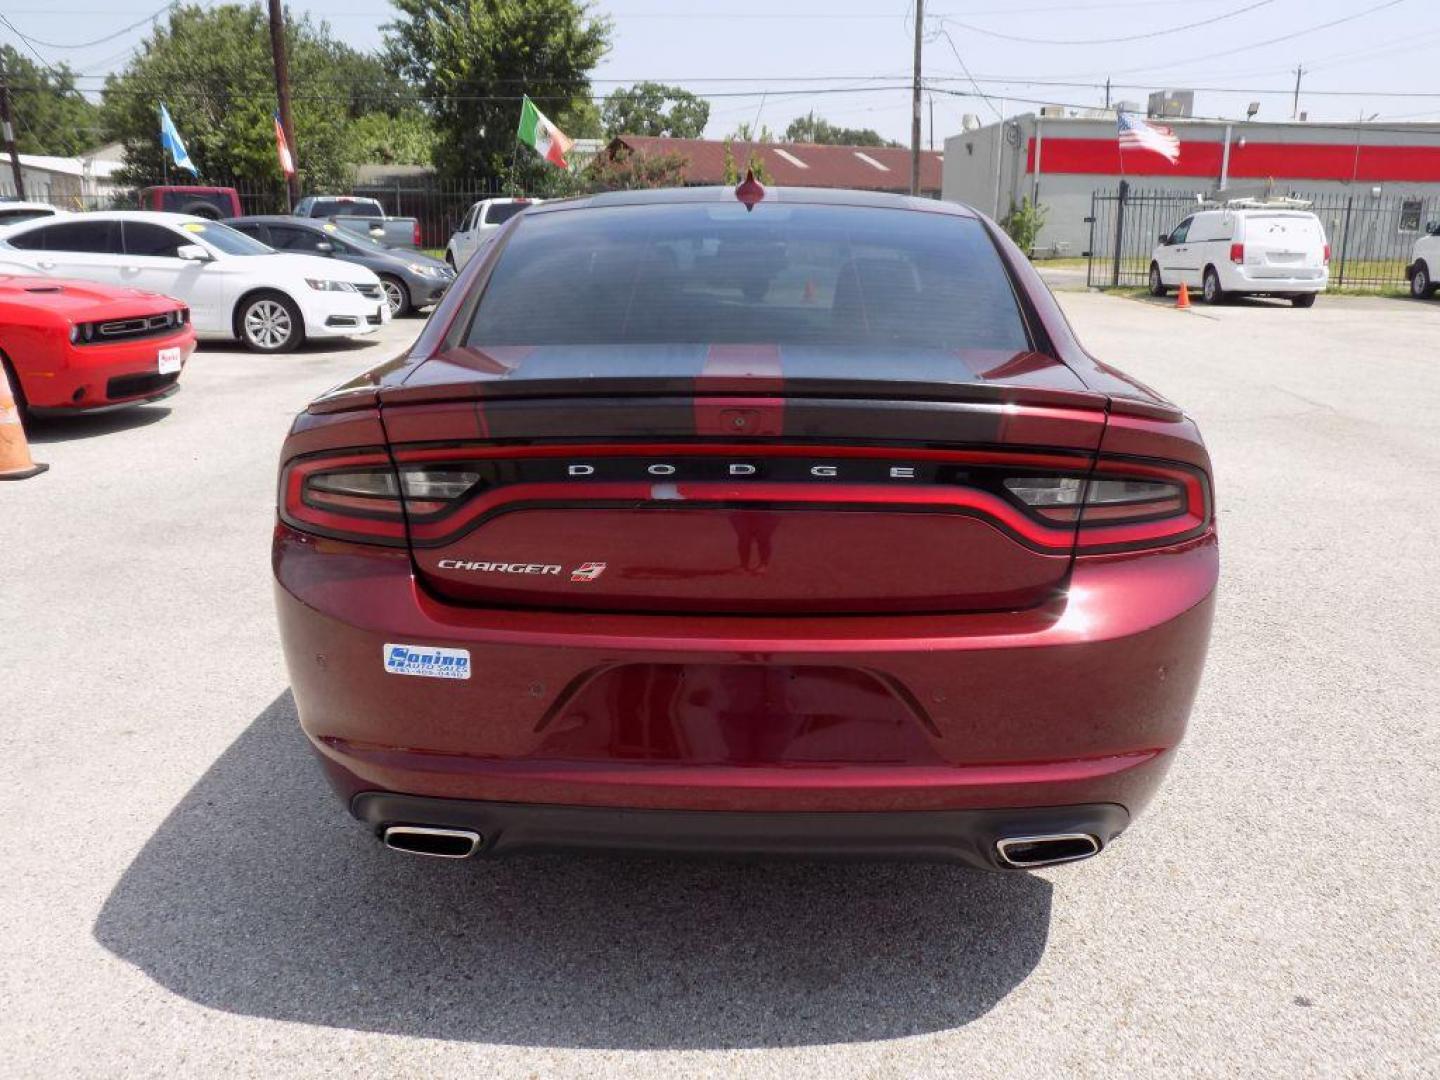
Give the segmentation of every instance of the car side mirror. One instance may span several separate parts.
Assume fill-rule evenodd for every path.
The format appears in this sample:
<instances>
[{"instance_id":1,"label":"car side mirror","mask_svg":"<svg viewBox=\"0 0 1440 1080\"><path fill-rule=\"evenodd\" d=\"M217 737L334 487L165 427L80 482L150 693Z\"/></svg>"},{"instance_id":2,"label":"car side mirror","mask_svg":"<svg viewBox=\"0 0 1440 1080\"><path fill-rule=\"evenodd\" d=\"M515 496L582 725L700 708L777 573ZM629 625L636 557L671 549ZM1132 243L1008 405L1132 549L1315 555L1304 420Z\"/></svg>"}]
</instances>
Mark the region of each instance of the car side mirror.
<instances>
[{"instance_id":1,"label":"car side mirror","mask_svg":"<svg viewBox=\"0 0 1440 1080\"><path fill-rule=\"evenodd\" d=\"M315 250L321 254L333 254L335 247L329 240L321 240L316 243Z\"/></svg>"},{"instance_id":2,"label":"car side mirror","mask_svg":"<svg viewBox=\"0 0 1440 1080\"><path fill-rule=\"evenodd\" d=\"M192 262L202 263L213 261L213 256L202 246L195 244L182 244L176 250L176 256L182 260Z\"/></svg>"},{"instance_id":3,"label":"car side mirror","mask_svg":"<svg viewBox=\"0 0 1440 1080\"><path fill-rule=\"evenodd\" d=\"M1169 245L1169 234L1162 232L1159 236L1158 241L1161 245Z\"/></svg>"}]
</instances>

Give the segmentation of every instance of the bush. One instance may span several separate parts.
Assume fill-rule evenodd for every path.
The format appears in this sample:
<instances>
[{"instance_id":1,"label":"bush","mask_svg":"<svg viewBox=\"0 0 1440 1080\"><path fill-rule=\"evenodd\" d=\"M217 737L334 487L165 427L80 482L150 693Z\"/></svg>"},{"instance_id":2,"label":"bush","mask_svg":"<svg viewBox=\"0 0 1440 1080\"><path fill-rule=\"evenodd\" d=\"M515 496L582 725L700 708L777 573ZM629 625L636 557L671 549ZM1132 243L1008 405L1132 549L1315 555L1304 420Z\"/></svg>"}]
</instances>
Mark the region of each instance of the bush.
<instances>
[{"instance_id":1,"label":"bush","mask_svg":"<svg viewBox=\"0 0 1440 1080\"><path fill-rule=\"evenodd\" d=\"M1010 212L1001 222L1001 226L1022 251L1032 256L1037 237L1043 227L1049 209L1039 204L1032 204L1026 196L1018 207L1012 204Z\"/></svg>"}]
</instances>

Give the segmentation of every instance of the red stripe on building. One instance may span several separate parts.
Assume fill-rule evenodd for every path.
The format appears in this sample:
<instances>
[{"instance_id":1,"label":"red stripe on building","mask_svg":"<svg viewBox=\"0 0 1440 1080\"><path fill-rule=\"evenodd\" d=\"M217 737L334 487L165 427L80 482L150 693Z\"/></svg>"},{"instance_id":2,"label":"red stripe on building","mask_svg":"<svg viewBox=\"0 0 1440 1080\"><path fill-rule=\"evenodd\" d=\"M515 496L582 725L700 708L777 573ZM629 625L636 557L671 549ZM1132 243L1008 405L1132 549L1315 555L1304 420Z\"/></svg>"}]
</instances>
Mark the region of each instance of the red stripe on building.
<instances>
[{"instance_id":1,"label":"red stripe on building","mask_svg":"<svg viewBox=\"0 0 1440 1080\"><path fill-rule=\"evenodd\" d=\"M1440 145L1423 147L1359 145L1312 143L1248 143L1240 147L1238 137L1231 145L1229 176L1233 179L1263 179L1273 177L1288 179L1371 182L1440 182ZM1180 159L1173 165L1156 153L1129 150L1121 155L1117 139L1044 138L1042 147L1041 174L1059 174L1197 177L1218 178L1223 158L1223 142L1181 141ZM1035 139L1030 140L1026 170L1035 172Z\"/></svg>"}]
</instances>

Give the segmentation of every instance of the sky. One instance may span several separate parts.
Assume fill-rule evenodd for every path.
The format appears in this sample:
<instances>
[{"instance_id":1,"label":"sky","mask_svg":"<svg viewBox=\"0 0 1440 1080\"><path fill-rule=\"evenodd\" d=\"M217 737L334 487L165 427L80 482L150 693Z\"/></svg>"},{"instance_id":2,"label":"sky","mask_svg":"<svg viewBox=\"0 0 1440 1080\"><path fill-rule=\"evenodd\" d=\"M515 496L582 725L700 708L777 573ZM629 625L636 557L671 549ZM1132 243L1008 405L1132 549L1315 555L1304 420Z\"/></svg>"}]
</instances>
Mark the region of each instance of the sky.
<instances>
[{"instance_id":1,"label":"sky","mask_svg":"<svg viewBox=\"0 0 1440 1080\"><path fill-rule=\"evenodd\" d=\"M1197 89L1195 115L1243 118L1249 102L1260 102L1259 119L1289 119L1297 66L1302 68L1300 109L1312 120L1440 120L1440 6L1430 0L985 0L928 0L922 65L928 83L924 138L933 101L935 146L959 129L967 112L988 122L1049 103L1082 107L1103 105L1105 79L1113 79L1112 100L1144 102L1150 89ZM743 121L781 132L790 120L811 110L843 126L875 128L885 137L908 143L914 0L599 0L592 8L613 20L612 49L593 74L596 94L645 79L677 84L712 100L709 137L724 137ZM160 6L153 0L5 0L0 39L49 63L65 62L86 76L81 87L96 88L105 73L122 68ZM294 0L289 9L328 22L336 36L360 49L378 48L393 10L385 0Z\"/></svg>"}]
</instances>

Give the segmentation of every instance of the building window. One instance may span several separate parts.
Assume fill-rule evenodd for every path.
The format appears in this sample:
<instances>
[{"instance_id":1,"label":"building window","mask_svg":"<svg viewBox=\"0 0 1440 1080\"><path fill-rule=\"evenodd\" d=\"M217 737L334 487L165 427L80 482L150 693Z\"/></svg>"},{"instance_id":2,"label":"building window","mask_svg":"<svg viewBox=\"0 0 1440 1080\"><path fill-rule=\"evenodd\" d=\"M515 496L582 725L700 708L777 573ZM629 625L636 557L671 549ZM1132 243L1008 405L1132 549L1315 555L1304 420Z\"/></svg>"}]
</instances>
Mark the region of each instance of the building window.
<instances>
[{"instance_id":1,"label":"building window","mask_svg":"<svg viewBox=\"0 0 1440 1080\"><path fill-rule=\"evenodd\" d=\"M1423 206L1422 200L1414 199L1407 199L1402 202L1399 226L1401 232L1416 232L1420 231Z\"/></svg>"}]
</instances>

